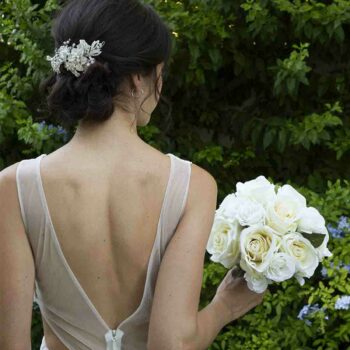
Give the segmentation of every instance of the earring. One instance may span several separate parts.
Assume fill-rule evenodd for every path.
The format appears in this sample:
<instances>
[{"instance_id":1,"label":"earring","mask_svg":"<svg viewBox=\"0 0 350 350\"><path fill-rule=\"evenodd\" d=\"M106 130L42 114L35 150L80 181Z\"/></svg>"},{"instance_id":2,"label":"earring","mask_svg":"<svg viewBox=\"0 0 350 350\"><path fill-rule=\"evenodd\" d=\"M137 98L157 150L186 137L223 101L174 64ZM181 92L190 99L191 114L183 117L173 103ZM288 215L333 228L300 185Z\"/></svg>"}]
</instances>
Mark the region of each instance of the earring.
<instances>
[{"instance_id":1,"label":"earring","mask_svg":"<svg viewBox=\"0 0 350 350\"><path fill-rule=\"evenodd\" d=\"M135 90L133 89L132 88L131 93L132 97L141 97L139 96L135 96ZM145 94L144 93L144 91L141 87L141 95Z\"/></svg>"}]
</instances>

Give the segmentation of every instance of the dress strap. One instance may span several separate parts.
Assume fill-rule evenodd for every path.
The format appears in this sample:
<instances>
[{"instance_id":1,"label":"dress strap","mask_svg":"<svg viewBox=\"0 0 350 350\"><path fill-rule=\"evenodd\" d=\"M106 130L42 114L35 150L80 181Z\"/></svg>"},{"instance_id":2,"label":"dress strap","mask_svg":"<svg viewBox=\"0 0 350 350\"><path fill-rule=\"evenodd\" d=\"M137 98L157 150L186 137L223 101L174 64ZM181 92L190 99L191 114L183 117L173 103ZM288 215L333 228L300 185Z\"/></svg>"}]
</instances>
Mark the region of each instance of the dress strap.
<instances>
[{"instance_id":1,"label":"dress strap","mask_svg":"<svg viewBox=\"0 0 350 350\"><path fill-rule=\"evenodd\" d=\"M43 258L44 251L46 218L40 195L39 178L39 164L40 157L29 159L25 159L19 162L16 172L16 180L17 190L23 224L30 244L35 263L36 273L37 273ZM37 299L35 295L34 300Z\"/></svg>"},{"instance_id":2,"label":"dress strap","mask_svg":"<svg viewBox=\"0 0 350 350\"><path fill-rule=\"evenodd\" d=\"M177 226L183 215L188 193L191 174L191 161L183 159L173 154L167 153L172 157L173 165L173 170L170 175L168 192L165 201L161 221L161 226L162 232L160 244L161 248L161 257L164 254L166 247L174 233Z\"/></svg>"}]
</instances>

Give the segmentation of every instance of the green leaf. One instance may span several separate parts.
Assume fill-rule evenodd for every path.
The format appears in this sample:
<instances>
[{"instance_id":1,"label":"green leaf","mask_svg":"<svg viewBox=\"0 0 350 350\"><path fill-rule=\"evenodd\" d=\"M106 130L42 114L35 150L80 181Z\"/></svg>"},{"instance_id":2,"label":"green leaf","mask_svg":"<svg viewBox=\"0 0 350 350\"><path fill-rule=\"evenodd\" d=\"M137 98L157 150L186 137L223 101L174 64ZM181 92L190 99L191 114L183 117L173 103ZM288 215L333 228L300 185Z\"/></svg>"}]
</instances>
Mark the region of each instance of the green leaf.
<instances>
[{"instance_id":1,"label":"green leaf","mask_svg":"<svg viewBox=\"0 0 350 350\"><path fill-rule=\"evenodd\" d=\"M266 148L273 142L275 134L276 134L276 129L270 129L265 133L264 137L263 144L264 149L268 149Z\"/></svg>"},{"instance_id":2,"label":"green leaf","mask_svg":"<svg viewBox=\"0 0 350 350\"><path fill-rule=\"evenodd\" d=\"M324 234L316 233L309 234L304 232L301 232L302 236L309 240L312 245L316 248L320 246L323 242L325 238L325 236Z\"/></svg>"},{"instance_id":3,"label":"green leaf","mask_svg":"<svg viewBox=\"0 0 350 350\"><path fill-rule=\"evenodd\" d=\"M285 129L281 129L278 134L278 148L279 152L283 152L285 150L287 139L287 133Z\"/></svg>"}]
</instances>

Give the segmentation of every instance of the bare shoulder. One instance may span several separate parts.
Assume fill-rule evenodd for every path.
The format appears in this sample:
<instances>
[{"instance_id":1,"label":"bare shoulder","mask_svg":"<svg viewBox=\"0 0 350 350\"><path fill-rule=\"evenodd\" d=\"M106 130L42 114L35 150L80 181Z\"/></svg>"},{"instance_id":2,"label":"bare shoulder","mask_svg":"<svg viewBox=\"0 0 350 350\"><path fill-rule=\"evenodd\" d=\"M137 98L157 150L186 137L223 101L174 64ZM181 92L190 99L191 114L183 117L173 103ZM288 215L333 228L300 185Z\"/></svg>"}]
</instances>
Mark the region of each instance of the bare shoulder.
<instances>
[{"instance_id":1,"label":"bare shoulder","mask_svg":"<svg viewBox=\"0 0 350 350\"><path fill-rule=\"evenodd\" d=\"M19 162L17 162L5 168L1 171L0 172L0 191L1 195L0 197L5 198L7 203L11 198L14 199L16 194L16 173ZM8 197L11 193L12 197Z\"/></svg>"},{"instance_id":2,"label":"bare shoulder","mask_svg":"<svg viewBox=\"0 0 350 350\"><path fill-rule=\"evenodd\" d=\"M16 173L19 162L17 162L3 169L0 173L0 210L1 216L6 217L6 222L12 225L21 225L20 209L18 200L16 180Z\"/></svg>"},{"instance_id":3,"label":"bare shoulder","mask_svg":"<svg viewBox=\"0 0 350 350\"><path fill-rule=\"evenodd\" d=\"M194 185L207 185L209 189L214 190L212 189L217 189L217 183L215 179L212 174L205 169L201 167L194 163L192 163L192 167L191 172L192 172L191 179Z\"/></svg>"},{"instance_id":4,"label":"bare shoulder","mask_svg":"<svg viewBox=\"0 0 350 350\"><path fill-rule=\"evenodd\" d=\"M186 208L189 208L194 205L198 205L198 201L199 202L203 201L212 203L214 201L216 206L217 194L218 189L216 181L212 174L205 169L199 166L194 163L192 163L190 184L189 187L188 201L187 202Z\"/></svg>"}]
</instances>

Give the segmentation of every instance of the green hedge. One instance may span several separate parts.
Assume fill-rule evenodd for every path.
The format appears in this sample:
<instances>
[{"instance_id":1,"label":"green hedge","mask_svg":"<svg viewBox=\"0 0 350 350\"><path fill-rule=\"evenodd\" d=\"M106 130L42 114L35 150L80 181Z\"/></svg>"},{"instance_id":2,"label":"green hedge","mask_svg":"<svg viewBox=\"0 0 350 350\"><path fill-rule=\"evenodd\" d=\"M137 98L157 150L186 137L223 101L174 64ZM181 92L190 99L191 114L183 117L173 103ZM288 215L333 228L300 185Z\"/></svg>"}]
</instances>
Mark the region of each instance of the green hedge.
<instances>
[{"instance_id":1,"label":"green hedge","mask_svg":"<svg viewBox=\"0 0 350 350\"><path fill-rule=\"evenodd\" d=\"M346 217L350 217L350 91L350 37L350 1L344 0L303 1L297 0L190 0L174 1L148 0L168 23L173 33L174 47L168 74L162 92L171 101L171 105L160 104L155 111L150 125L139 129L140 135L153 146L191 160L211 172L217 180L219 188L218 205L225 195L235 190L235 182L248 180L262 174L276 183L290 183L306 196L309 204L317 207L330 223L330 248L334 254L302 288L293 280L272 287L264 302L241 319L226 326L218 336L210 349L350 349L350 310L334 309L339 296L349 295L350 236ZM44 99L38 92L39 82L49 74L50 65L42 58L53 53L53 43L49 36L51 15L60 6L58 1L3 0L0 11L0 164L2 168L22 159L52 152L66 142L74 132L52 124L46 118ZM209 302L225 272L224 267L210 262L207 255L204 270L201 308ZM38 348L42 334L39 312L35 306L33 321L33 349ZM304 305L310 305L309 316L299 320L298 316Z\"/></svg>"}]
</instances>

